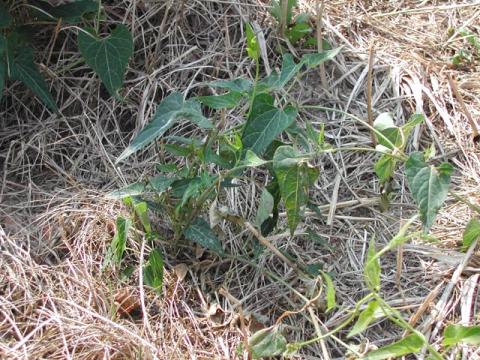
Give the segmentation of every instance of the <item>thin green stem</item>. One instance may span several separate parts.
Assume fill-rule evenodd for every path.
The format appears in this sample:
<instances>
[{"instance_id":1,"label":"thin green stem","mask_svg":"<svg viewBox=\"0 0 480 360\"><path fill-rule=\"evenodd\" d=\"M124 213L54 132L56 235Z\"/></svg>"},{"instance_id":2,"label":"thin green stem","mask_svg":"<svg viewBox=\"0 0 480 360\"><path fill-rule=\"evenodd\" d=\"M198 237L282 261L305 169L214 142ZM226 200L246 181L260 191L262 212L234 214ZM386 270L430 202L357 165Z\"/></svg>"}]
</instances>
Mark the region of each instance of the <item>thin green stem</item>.
<instances>
[{"instance_id":1,"label":"thin green stem","mask_svg":"<svg viewBox=\"0 0 480 360\"><path fill-rule=\"evenodd\" d=\"M102 0L98 2L98 7L97 12L95 24L95 30L97 35L99 34L100 24Z\"/></svg>"},{"instance_id":2,"label":"thin green stem","mask_svg":"<svg viewBox=\"0 0 480 360\"><path fill-rule=\"evenodd\" d=\"M380 131L376 129L367 122L354 115L341 110L336 109L317 105L299 105L300 108L307 109L315 109L319 110L335 112L341 114L354 120L360 123L371 130L373 132L380 138L386 142L391 148L395 149L394 152L398 153L405 158L407 158L403 151L397 147L384 135Z\"/></svg>"},{"instance_id":3,"label":"thin green stem","mask_svg":"<svg viewBox=\"0 0 480 360\"><path fill-rule=\"evenodd\" d=\"M456 192L451 191L449 192L456 200L461 202L468 206L471 210L477 212L479 215L480 213L480 206L476 205L472 203L468 200L462 196L455 193Z\"/></svg>"},{"instance_id":4,"label":"thin green stem","mask_svg":"<svg viewBox=\"0 0 480 360\"><path fill-rule=\"evenodd\" d=\"M321 336L314 338L301 342L293 343L292 346L296 348L299 348L310 345L328 337L336 333L344 328L350 324L357 315L359 311L361 305L371 299L374 295L372 292L357 302L353 311L351 315L347 319L334 329L326 333Z\"/></svg>"},{"instance_id":5,"label":"thin green stem","mask_svg":"<svg viewBox=\"0 0 480 360\"><path fill-rule=\"evenodd\" d=\"M394 308L389 305L378 293L374 293L375 299L380 305L386 317L403 329L408 331L417 335L425 340L425 345L430 352L433 358L437 360L444 360L441 354L433 348L433 346L424 338L425 337L406 321L403 318L400 312Z\"/></svg>"},{"instance_id":6,"label":"thin green stem","mask_svg":"<svg viewBox=\"0 0 480 360\"><path fill-rule=\"evenodd\" d=\"M258 57L256 60L256 65L255 78L253 86L252 94L251 94L249 107L246 118L248 119L252 110L254 100L256 96L258 83L259 79L260 69L260 62Z\"/></svg>"}]
</instances>

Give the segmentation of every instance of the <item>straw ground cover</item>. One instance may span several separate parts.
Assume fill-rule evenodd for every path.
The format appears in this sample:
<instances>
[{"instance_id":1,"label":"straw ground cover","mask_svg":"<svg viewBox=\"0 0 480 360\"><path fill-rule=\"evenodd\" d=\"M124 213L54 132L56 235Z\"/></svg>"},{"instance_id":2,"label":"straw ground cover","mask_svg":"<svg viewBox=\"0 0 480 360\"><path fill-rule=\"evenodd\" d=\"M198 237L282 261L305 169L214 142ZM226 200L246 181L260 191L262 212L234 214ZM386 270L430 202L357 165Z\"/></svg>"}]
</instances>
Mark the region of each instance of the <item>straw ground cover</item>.
<instances>
[{"instance_id":1,"label":"straw ground cover","mask_svg":"<svg viewBox=\"0 0 480 360\"><path fill-rule=\"evenodd\" d=\"M39 60L65 116L52 115L18 83L10 83L2 103L1 144L2 151L1 220L0 232L2 272L1 310L2 356L13 358L236 358L238 345L259 328L272 325L286 311L302 310L306 298L314 298L320 285L299 281L292 268L267 251L252 263L216 259L192 245L175 246L161 216L152 221L157 231L164 234L165 279L162 296L144 287L139 270L151 246L140 235L129 238L127 263L134 265L128 278L102 264L115 231L115 217L129 214L121 204L105 198L107 192L146 177L153 169L158 155L153 148L129 160L128 166L116 167L113 162L148 121L160 99L174 90L193 95L208 95L207 81L254 76L254 68L246 56L244 22L255 20L264 33L266 57L271 69L280 66L276 28L263 2L126 2L105 2L109 22L126 22L135 37L135 56L130 62L124 88L126 101L112 100L88 67L84 66L73 44L74 32L64 28L54 40L48 29L37 38L53 54L39 52ZM313 103L342 110L367 119L369 47L376 51L372 74L372 107L375 114L390 110L401 124L413 111L426 112L427 124L413 134L411 149L426 148L433 142L439 159L451 161L457 168L453 181L456 192L478 204L479 162L468 117L478 118L479 80L476 63L451 69L451 57L465 44L448 37L448 28L478 30L478 6L455 4L393 4L340 1L325 7L322 19L325 37L332 45L345 48L326 68L324 76L313 70L296 82L290 94L304 104ZM337 327L348 315L347 311L365 292L362 275L369 241L374 233L379 244L387 243L414 208L401 175L394 184L397 195L389 212L380 212L380 189L373 170L375 153L343 152L325 156L315 164L321 171L312 194L322 213L310 212L292 238L287 231L268 238L278 249L293 255L307 265L319 266L333 275L338 307L325 314L323 296L312 306L283 320L288 341L304 341ZM455 250L463 228L471 215L469 208L450 198L432 232L441 241L426 245L411 244L382 258L382 296L441 349L443 327L449 323L475 324L477 320L477 254L466 255ZM303 348L297 357L342 358L354 351L361 353L393 342L402 336L400 329L381 319L359 337L346 339L347 330ZM324 123L326 140L339 147L371 144L370 132L342 115L311 110L300 115L317 126ZM248 183L229 192L224 204L246 218L254 218L262 184ZM233 254L242 255L253 239L248 231L237 232L224 225L222 240ZM226 111L223 119L231 125L242 123L240 110ZM190 137L196 130L180 124L170 134ZM478 356L474 348L459 348L465 359ZM315 3L303 3L302 8L315 14ZM164 163L173 160L165 154ZM296 48L299 55L306 49Z\"/></svg>"}]
</instances>

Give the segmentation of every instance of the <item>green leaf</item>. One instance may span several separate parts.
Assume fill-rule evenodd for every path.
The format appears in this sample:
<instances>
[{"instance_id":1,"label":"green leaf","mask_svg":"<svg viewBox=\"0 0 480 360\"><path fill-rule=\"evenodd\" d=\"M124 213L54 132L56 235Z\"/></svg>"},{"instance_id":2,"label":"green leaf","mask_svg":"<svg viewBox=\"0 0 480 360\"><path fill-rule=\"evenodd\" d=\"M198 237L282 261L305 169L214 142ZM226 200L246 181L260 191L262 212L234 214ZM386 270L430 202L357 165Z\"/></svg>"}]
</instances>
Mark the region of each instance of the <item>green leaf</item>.
<instances>
[{"instance_id":1,"label":"green leaf","mask_svg":"<svg viewBox=\"0 0 480 360\"><path fill-rule=\"evenodd\" d=\"M272 195L266 188L264 188L261 195L255 221L255 224L259 227L263 224L265 220L269 219L272 214L274 206L274 199Z\"/></svg>"},{"instance_id":2,"label":"green leaf","mask_svg":"<svg viewBox=\"0 0 480 360\"><path fill-rule=\"evenodd\" d=\"M116 230L115 235L111 243L106 256L105 261L108 264L111 260L116 264L120 263L123 257L126 247L127 237L129 228L131 223L130 220L121 217L116 218Z\"/></svg>"},{"instance_id":3,"label":"green leaf","mask_svg":"<svg viewBox=\"0 0 480 360\"><path fill-rule=\"evenodd\" d=\"M270 105L264 104L263 112L257 111L253 112L246 123L242 135L242 142L245 149L250 149L256 154L261 155L268 147L272 143L274 139L290 126L294 121L298 113L294 108L289 106L282 110Z\"/></svg>"},{"instance_id":4,"label":"green leaf","mask_svg":"<svg viewBox=\"0 0 480 360\"><path fill-rule=\"evenodd\" d=\"M227 89L233 92L236 92L244 94L250 91L252 87L252 82L249 80L241 78L237 78L239 79L229 80L219 80L209 83L208 85L212 87L218 88Z\"/></svg>"},{"instance_id":5,"label":"green leaf","mask_svg":"<svg viewBox=\"0 0 480 360\"><path fill-rule=\"evenodd\" d=\"M359 315L358 320L348 334L348 337L352 337L357 335L367 329L371 322L375 320L375 313L379 306L378 301L371 301L368 305Z\"/></svg>"},{"instance_id":6,"label":"green leaf","mask_svg":"<svg viewBox=\"0 0 480 360\"><path fill-rule=\"evenodd\" d=\"M312 19L313 19L312 15L308 13L301 13L297 15L294 20L294 23L298 24L299 23L307 23Z\"/></svg>"},{"instance_id":7,"label":"green leaf","mask_svg":"<svg viewBox=\"0 0 480 360\"><path fill-rule=\"evenodd\" d=\"M252 27L249 23L246 23L246 27L247 47L247 52L249 57L254 60L257 61L259 60L260 52L260 48L257 40L256 35Z\"/></svg>"},{"instance_id":8,"label":"green leaf","mask_svg":"<svg viewBox=\"0 0 480 360\"><path fill-rule=\"evenodd\" d=\"M184 146L176 144L164 144L163 147L165 151L175 156L183 157L187 157L189 156L193 153L195 149L191 146Z\"/></svg>"},{"instance_id":9,"label":"green leaf","mask_svg":"<svg viewBox=\"0 0 480 360\"><path fill-rule=\"evenodd\" d=\"M70 24L77 23L81 21L84 14L97 12L99 4L98 1L92 0L78 0L57 6L53 6L43 1L34 1L30 0L30 4L34 6L35 14L38 20L62 19L63 22Z\"/></svg>"},{"instance_id":10,"label":"green leaf","mask_svg":"<svg viewBox=\"0 0 480 360\"><path fill-rule=\"evenodd\" d=\"M144 192L146 188L145 184L138 182L137 183L133 183L126 186L120 189L112 191L107 194L107 197L113 199L122 199L131 196L135 196L142 195Z\"/></svg>"},{"instance_id":11,"label":"green leaf","mask_svg":"<svg viewBox=\"0 0 480 360\"><path fill-rule=\"evenodd\" d=\"M425 163L423 154L420 152L413 152L405 164L405 170L411 193L420 210L420 216L426 233L432 225L438 211L447 197L453 171L453 166L447 163L442 163L438 168Z\"/></svg>"},{"instance_id":12,"label":"green leaf","mask_svg":"<svg viewBox=\"0 0 480 360\"><path fill-rule=\"evenodd\" d=\"M117 91L122 87L124 75L128 62L133 53L133 39L131 33L125 25L117 25L108 37L101 39L91 34L84 31L79 31L78 36L78 46L80 51L86 62L98 75L107 89L111 96L121 99Z\"/></svg>"},{"instance_id":13,"label":"green leaf","mask_svg":"<svg viewBox=\"0 0 480 360\"><path fill-rule=\"evenodd\" d=\"M447 326L444 331L444 336L443 345L448 346L455 345L459 343L462 343L470 345L480 345L480 326L466 326L454 324Z\"/></svg>"},{"instance_id":14,"label":"green leaf","mask_svg":"<svg viewBox=\"0 0 480 360\"><path fill-rule=\"evenodd\" d=\"M149 184L152 189L159 194L160 193L165 192L173 183L173 182L177 180L177 178L173 177L168 177L160 175L154 177L149 179Z\"/></svg>"},{"instance_id":15,"label":"green leaf","mask_svg":"<svg viewBox=\"0 0 480 360\"><path fill-rule=\"evenodd\" d=\"M382 145L391 150L397 148L403 151L406 146L409 135L413 129L424 121L424 116L421 114L416 114L412 115L406 124L399 128L394 123L392 113L381 113L374 122L374 128L382 134L383 136L376 135L377 140L380 145Z\"/></svg>"},{"instance_id":16,"label":"green leaf","mask_svg":"<svg viewBox=\"0 0 480 360\"><path fill-rule=\"evenodd\" d=\"M32 90L43 102L50 109L55 112L58 110L54 100L49 92L48 87L34 63L34 58L33 51L30 47L22 46L15 49L16 53L13 57L13 60L10 64L10 78L13 80L17 80L22 82ZM9 58L11 59L11 54L8 54Z\"/></svg>"},{"instance_id":17,"label":"green leaf","mask_svg":"<svg viewBox=\"0 0 480 360\"><path fill-rule=\"evenodd\" d=\"M290 42L294 45L301 39L309 35L313 30L307 22L299 22L290 28L286 30L286 35Z\"/></svg>"},{"instance_id":18,"label":"green leaf","mask_svg":"<svg viewBox=\"0 0 480 360\"><path fill-rule=\"evenodd\" d=\"M292 235L302 217L301 209L308 203L308 187L315 181L319 174L317 169L309 168L305 161L307 158L303 155L299 154L292 146L280 146L275 152L273 160L273 167L278 181L280 192L284 202L287 211L288 223Z\"/></svg>"},{"instance_id":19,"label":"green leaf","mask_svg":"<svg viewBox=\"0 0 480 360\"><path fill-rule=\"evenodd\" d=\"M292 22L293 12L293 8L297 6L297 0L272 0L270 12L273 17L280 23L281 22L282 14L282 4L280 4L284 1L288 1L287 10L287 14L286 23L287 25L291 23Z\"/></svg>"},{"instance_id":20,"label":"green leaf","mask_svg":"<svg viewBox=\"0 0 480 360\"><path fill-rule=\"evenodd\" d=\"M325 281L325 282L327 289L326 295L327 303L327 307L326 311L327 313L336 307L336 299L335 288L332 279L328 273L322 271L322 275Z\"/></svg>"},{"instance_id":21,"label":"green leaf","mask_svg":"<svg viewBox=\"0 0 480 360\"><path fill-rule=\"evenodd\" d=\"M10 24L12 19L9 13L9 10L7 6L3 0L0 0L0 29L9 27Z\"/></svg>"},{"instance_id":22,"label":"green leaf","mask_svg":"<svg viewBox=\"0 0 480 360\"><path fill-rule=\"evenodd\" d=\"M153 288L157 293L161 294L163 284L164 264L163 258L161 252L157 249L153 249L149 255L148 261L143 270L143 279L145 284Z\"/></svg>"},{"instance_id":23,"label":"green leaf","mask_svg":"<svg viewBox=\"0 0 480 360\"><path fill-rule=\"evenodd\" d=\"M164 134L167 130L171 128L179 118L186 118L200 126L206 128L211 128L212 124L203 115L199 104L194 100L184 100L182 94L175 92L166 97L159 105L150 123L139 133L128 147L121 154L116 161L116 164L139 150L148 145L156 139Z\"/></svg>"},{"instance_id":24,"label":"green leaf","mask_svg":"<svg viewBox=\"0 0 480 360\"><path fill-rule=\"evenodd\" d=\"M397 358L401 356L417 352L421 350L425 343L425 341L423 337L417 334L412 334L399 341L369 353L363 358L366 360L380 360L390 358Z\"/></svg>"},{"instance_id":25,"label":"green leaf","mask_svg":"<svg viewBox=\"0 0 480 360\"><path fill-rule=\"evenodd\" d=\"M198 101L207 106L213 109L222 109L226 108L228 109L235 108L239 103L242 97L241 93L232 91L223 95L207 96L203 96L197 97Z\"/></svg>"},{"instance_id":26,"label":"green leaf","mask_svg":"<svg viewBox=\"0 0 480 360\"><path fill-rule=\"evenodd\" d=\"M173 164L170 163L166 164L157 164L156 167L157 170L164 173L175 173L179 171L179 170L176 164Z\"/></svg>"},{"instance_id":27,"label":"green leaf","mask_svg":"<svg viewBox=\"0 0 480 360\"><path fill-rule=\"evenodd\" d=\"M221 256L225 254L221 244L207 222L201 218L196 218L188 228L184 232L184 236L188 239L216 253Z\"/></svg>"},{"instance_id":28,"label":"green leaf","mask_svg":"<svg viewBox=\"0 0 480 360\"><path fill-rule=\"evenodd\" d=\"M279 211L278 207L281 200L281 196L279 187L277 179L274 177L271 181L265 188L273 197L274 201L272 212L272 216L267 218L261 225L261 232L263 236L267 236L273 231L277 224L279 216ZM273 172L273 170L270 171Z\"/></svg>"},{"instance_id":29,"label":"green leaf","mask_svg":"<svg viewBox=\"0 0 480 360\"><path fill-rule=\"evenodd\" d=\"M150 234L152 230L148 215L148 206L146 202L142 201L143 202L138 202L134 203L134 209L137 216L144 229L147 234Z\"/></svg>"},{"instance_id":30,"label":"green leaf","mask_svg":"<svg viewBox=\"0 0 480 360\"><path fill-rule=\"evenodd\" d=\"M257 156L253 151L249 150L248 149L245 155L245 159L241 162L241 166L250 167L258 167L263 165L268 162L264 160Z\"/></svg>"},{"instance_id":31,"label":"green leaf","mask_svg":"<svg viewBox=\"0 0 480 360\"><path fill-rule=\"evenodd\" d=\"M258 331L250 337L249 342L249 346L253 359L259 359L269 357L277 356L282 354L286 350L287 346L287 341L281 333L277 327L263 329Z\"/></svg>"},{"instance_id":32,"label":"green leaf","mask_svg":"<svg viewBox=\"0 0 480 360\"><path fill-rule=\"evenodd\" d=\"M364 270L364 275L366 284L368 288L372 291L376 292L380 290L380 272L381 274L380 262L376 252L374 238L370 242L368 251L367 258Z\"/></svg>"},{"instance_id":33,"label":"green leaf","mask_svg":"<svg viewBox=\"0 0 480 360\"><path fill-rule=\"evenodd\" d=\"M274 72L259 82L257 88L259 92L262 92L272 90L280 90L296 75L303 65L302 61L297 64L295 63L292 55L287 53L283 56L282 65L280 73Z\"/></svg>"},{"instance_id":34,"label":"green leaf","mask_svg":"<svg viewBox=\"0 0 480 360\"><path fill-rule=\"evenodd\" d=\"M469 248L474 242L475 241L480 238L480 221L477 219L471 219L465 228L463 235L461 251L467 251Z\"/></svg>"},{"instance_id":35,"label":"green leaf","mask_svg":"<svg viewBox=\"0 0 480 360\"><path fill-rule=\"evenodd\" d=\"M391 179L394 173L397 161L394 157L388 154L383 154L375 164L374 167L375 172L379 179L381 183L385 183Z\"/></svg>"},{"instance_id":36,"label":"green leaf","mask_svg":"<svg viewBox=\"0 0 480 360\"><path fill-rule=\"evenodd\" d=\"M413 129L417 126L421 124L425 121L425 119L424 115L419 113L414 113L409 119L406 124L404 124L401 128L404 134L405 139L407 139Z\"/></svg>"},{"instance_id":37,"label":"green leaf","mask_svg":"<svg viewBox=\"0 0 480 360\"><path fill-rule=\"evenodd\" d=\"M331 50L327 50L320 53L305 54L302 58L302 63L306 64L307 66L312 68L317 66L325 62L333 59L340 52L342 48L340 47Z\"/></svg>"}]
</instances>

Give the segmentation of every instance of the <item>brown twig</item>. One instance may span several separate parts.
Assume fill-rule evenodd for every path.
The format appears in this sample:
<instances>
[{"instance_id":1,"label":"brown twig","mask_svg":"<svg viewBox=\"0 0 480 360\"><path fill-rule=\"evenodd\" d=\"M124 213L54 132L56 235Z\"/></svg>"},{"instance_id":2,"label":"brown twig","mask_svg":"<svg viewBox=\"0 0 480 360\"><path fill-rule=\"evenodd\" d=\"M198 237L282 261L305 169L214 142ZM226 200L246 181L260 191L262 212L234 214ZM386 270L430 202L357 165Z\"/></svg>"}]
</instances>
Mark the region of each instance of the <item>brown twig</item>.
<instances>
[{"instance_id":1,"label":"brown twig","mask_svg":"<svg viewBox=\"0 0 480 360\"><path fill-rule=\"evenodd\" d=\"M317 39L317 47L319 53L323 52L323 23L322 18L323 20L324 6L324 0L317 0L316 5L316 23L317 33L316 31ZM319 68L320 75L322 86L324 89L328 90L328 85L325 68L324 64L322 63Z\"/></svg>"},{"instance_id":2,"label":"brown twig","mask_svg":"<svg viewBox=\"0 0 480 360\"><path fill-rule=\"evenodd\" d=\"M474 142L476 142L480 140L480 135L477 123L474 120L471 114L468 110L459 91L455 80L449 75L448 78L449 84L451 88L453 93L457 99L464 114L469 122L470 125L472 129L472 133Z\"/></svg>"},{"instance_id":3,"label":"brown twig","mask_svg":"<svg viewBox=\"0 0 480 360\"><path fill-rule=\"evenodd\" d=\"M372 99L372 95L373 79L372 75L373 71L373 66L375 54L374 47L371 43L369 50L368 74L367 81L367 105L368 121L369 125L373 127L373 120ZM373 146L376 146L376 140L375 135L371 130L371 139Z\"/></svg>"}]
</instances>

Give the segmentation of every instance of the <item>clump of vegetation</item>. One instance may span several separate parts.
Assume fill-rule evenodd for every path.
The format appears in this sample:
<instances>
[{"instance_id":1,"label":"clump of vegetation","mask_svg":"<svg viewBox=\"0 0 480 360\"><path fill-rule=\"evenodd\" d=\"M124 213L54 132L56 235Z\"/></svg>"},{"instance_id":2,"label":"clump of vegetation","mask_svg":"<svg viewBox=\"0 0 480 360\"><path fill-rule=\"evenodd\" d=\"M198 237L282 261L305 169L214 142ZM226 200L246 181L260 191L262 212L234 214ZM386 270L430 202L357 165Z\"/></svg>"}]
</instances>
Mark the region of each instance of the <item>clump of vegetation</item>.
<instances>
[{"instance_id":1,"label":"clump of vegetation","mask_svg":"<svg viewBox=\"0 0 480 360\"><path fill-rule=\"evenodd\" d=\"M209 86L224 91L223 94L186 99L179 93L171 93L159 105L151 121L133 140L117 159L117 164L162 137L161 150L186 160L180 165L161 163L157 165L158 175L111 193L111 197L123 199L133 211L133 219L153 243L159 235L154 233L148 214L148 209L161 212L168 220L174 233L174 241L191 241L222 258L232 256L215 234L214 227L224 220L241 229L246 229L253 233L261 243L304 278L322 276L326 287L327 312L335 307L335 290L329 274L312 270L280 252L263 237L279 227L278 216L282 206L286 209L288 229L292 235L302 220L305 208L314 206L309 199L309 190L319 175L319 170L311 164L326 153L342 151L374 151L380 155L373 169L386 189L398 169L403 167L412 196L418 207L418 213L405 223L395 237L380 251L371 240L365 267L364 281L369 293L359 300L347 320L327 334L301 342L289 343L282 333L282 316L274 326L260 331L250 338L247 351L255 358L283 355L290 356L302 348L350 326L349 337L357 336L379 317L386 317L408 333L399 341L368 353L365 359L383 359L415 353L426 347L432 359L443 359L442 355L431 346L423 335L404 320L403 315L381 298L380 261L382 256L413 238L423 237L427 234L448 194L454 168L448 163L436 164L432 159L432 151L405 153L409 137L415 127L422 124L425 118L415 113L405 125L397 127L391 114L381 114L372 126L357 117L345 114L370 130L376 136L377 148L336 148L325 141L324 128L316 129L308 121L303 129L296 121L299 112L305 109L319 109L325 111L339 111L312 105L301 106L290 100L286 87L290 81L301 74L304 67L313 68L335 57L341 49L305 55L296 63L290 54L284 54L281 70L263 78L259 78L260 50L253 29L247 24L247 53L256 66L256 77L254 81L242 78L212 82ZM237 186L250 169L262 169L267 184L262 190L255 219L244 219L232 210L222 206L222 196L226 189ZM205 116L201 105L222 115L223 109L246 108L243 124L220 130ZM478 343L480 328L451 325L444 332L446 350L459 342ZM162 276L162 257L159 249L154 249L145 267L144 282L161 292ZM119 218L117 224L118 229L110 252L115 263L120 263L125 250L126 234L130 220ZM168 131L177 123L186 120L205 131L206 137L188 137L168 136ZM465 232L464 248L471 246L480 235L480 228L474 219ZM424 229L410 231L418 217ZM383 205L388 205L390 193L385 192Z\"/></svg>"}]
</instances>

